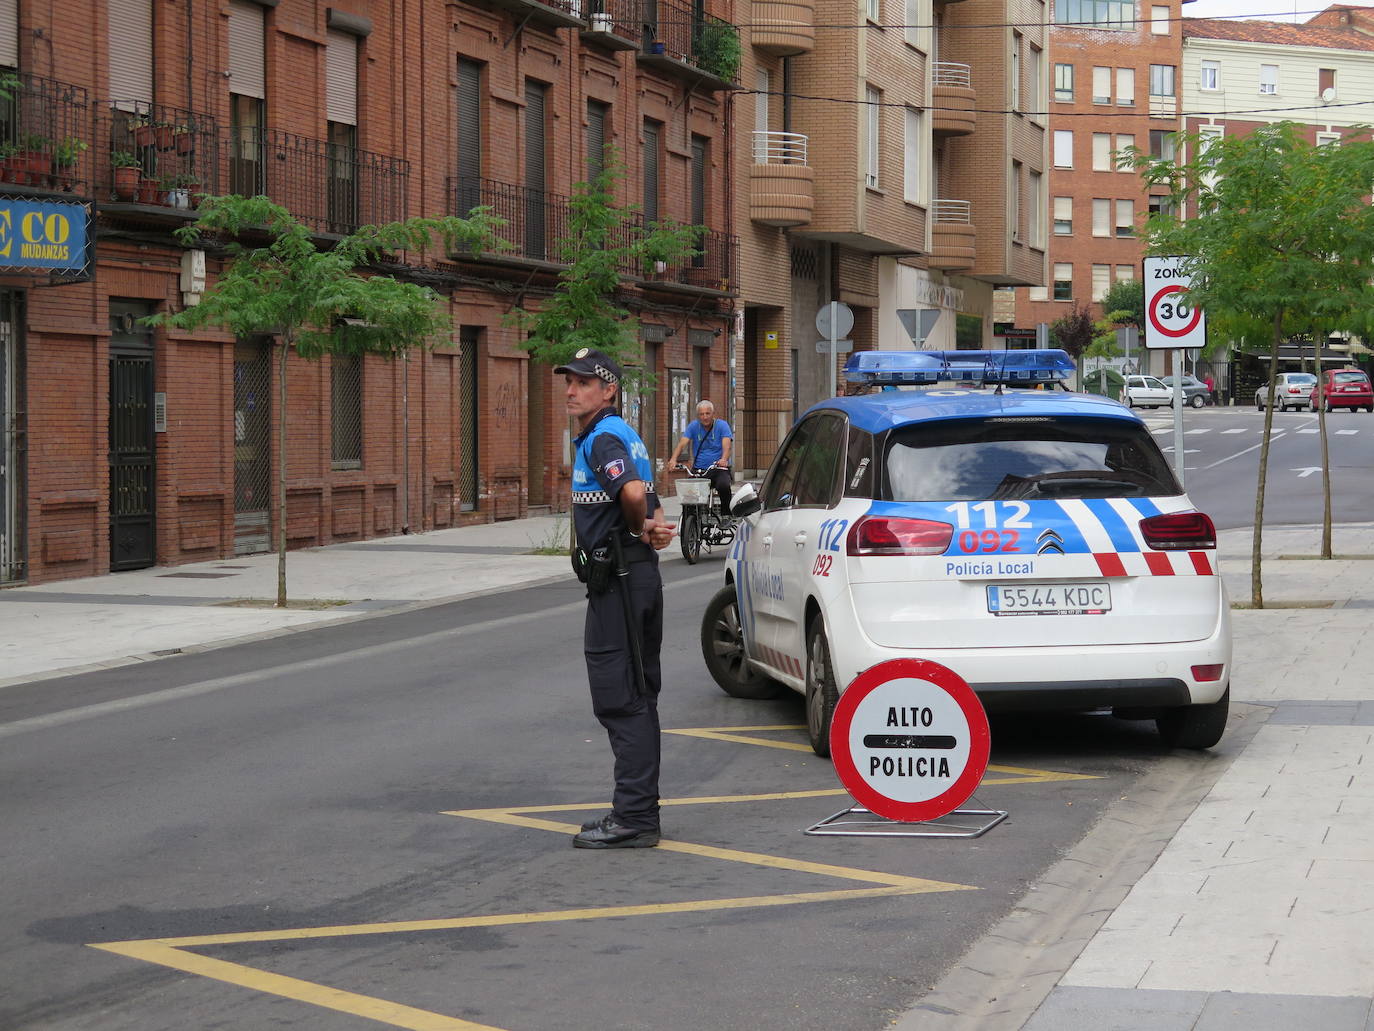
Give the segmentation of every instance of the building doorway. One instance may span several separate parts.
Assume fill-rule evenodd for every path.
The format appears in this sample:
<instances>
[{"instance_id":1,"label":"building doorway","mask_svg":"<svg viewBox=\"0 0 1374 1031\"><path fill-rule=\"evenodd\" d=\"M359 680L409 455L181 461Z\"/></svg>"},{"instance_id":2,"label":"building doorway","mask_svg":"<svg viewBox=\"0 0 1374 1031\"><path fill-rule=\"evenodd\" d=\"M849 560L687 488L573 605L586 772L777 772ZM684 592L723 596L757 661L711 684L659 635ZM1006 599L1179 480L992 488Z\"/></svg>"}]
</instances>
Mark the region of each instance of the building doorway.
<instances>
[{"instance_id":1,"label":"building doorway","mask_svg":"<svg viewBox=\"0 0 1374 1031\"><path fill-rule=\"evenodd\" d=\"M154 564L156 540L155 438L154 431L154 344L152 331L138 321L154 312L152 303L139 301L110 300L111 343L110 347L109 412L110 568L112 572L149 567Z\"/></svg>"},{"instance_id":2,"label":"building doorway","mask_svg":"<svg viewBox=\"0 0 1374 1031\"><path fill-rule=\"evenodd\" d=\"M19 342L20 308L21 295L12 291L0 291L0 583L23 581L25 574L24 519L25 510L24 423L24 397L22 358Z\"/></svg>"},{"instance_id":3,"label":"building doorway","mask_svg":"<svg viewBox=\"0 0 1374 1031\"><path fill-rule=\"evenodd\" d=\"M271 550L271 385L270 342L263 339L236 342L234 356L234 555L266 553Z\"/></svg>"}]
</instances>

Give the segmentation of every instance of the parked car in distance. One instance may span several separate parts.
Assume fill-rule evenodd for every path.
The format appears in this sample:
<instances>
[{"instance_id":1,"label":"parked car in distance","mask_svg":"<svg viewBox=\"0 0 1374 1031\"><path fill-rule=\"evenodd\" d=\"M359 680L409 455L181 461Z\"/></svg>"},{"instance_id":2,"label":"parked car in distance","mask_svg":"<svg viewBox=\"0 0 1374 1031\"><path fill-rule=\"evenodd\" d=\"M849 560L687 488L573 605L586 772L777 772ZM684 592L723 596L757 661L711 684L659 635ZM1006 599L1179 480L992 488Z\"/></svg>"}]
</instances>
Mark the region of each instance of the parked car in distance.
<instances>
[{"instance_id":1,"label":"parked car in distance","mask_svg":"<svg viewBox=\"0 0 1374 1031\"><path fill-rule=\"evenodd\" d=\"M1172 405L1173 390L1157 377L1142 375L1127 376L1123 399L1128 407L1144 407L1153 408Z\"/></svg>"},{"instance_id":2,"label":"parked car in distance","mask_svg":"<svg viewBox=\"0 0 1374 1031\"><path fill-rule=\"evenodd\" d=\"M1181 378L1184 397L1184 403L1193 408L1199 408L1212 403L1212 393L1203 382L1191 375L1183 375ZM1160 379L1172 392L1175 384L1173 376L1167 376Z\"/></svg>"},{"instance_id":3,"label":"parked car in distance","mask_svg":"<svg viewBox=\"0 0 1374 1031\"><path fill-rule=\"evenodd\" d=\"M1374 390L1367 374L1359 369L1347 367L1345 368L1324 370L1319 381L1314 382L1310 396L1310 401L1314 412L1319 404L1323 404L1327 413L1338 407L1347 407L1354 411L1361 407L1374 413Z\"/></svg>"},{"instance_id":4,"label":"parked car in distance","mask_svg":"<svg viewBox=\"0 0 1374 1031\"><path fill-rule=\"evenodd\" d=\"M1302 409L1311 405L1310 395L1316 385L1316 376L1310 373L1296 372L1279 373L1275 385L1275 405L1281 413L1289 408ZM1267 403L1269 392L1269 384L1264 384L1256 391L1255 402L1257 410L1262 411Z\"/></svg>"}]
</instances>

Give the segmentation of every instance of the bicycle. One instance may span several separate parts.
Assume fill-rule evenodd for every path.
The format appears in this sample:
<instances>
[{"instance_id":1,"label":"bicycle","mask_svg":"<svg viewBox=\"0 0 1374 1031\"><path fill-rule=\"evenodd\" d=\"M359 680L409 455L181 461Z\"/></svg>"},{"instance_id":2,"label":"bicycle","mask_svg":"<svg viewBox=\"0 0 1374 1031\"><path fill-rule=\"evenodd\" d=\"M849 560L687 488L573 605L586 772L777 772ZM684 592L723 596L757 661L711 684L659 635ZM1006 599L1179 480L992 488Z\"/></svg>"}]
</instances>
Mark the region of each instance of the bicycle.
<instances>
[{"instance_id":1,"label":"bicycle","mask_svg":"<svg viewBox=\"0 0 1374 1031\"><path fill-rule=\"evenodd\" d=\"M694 564L699 560L702 544L709 548L727 545L734 541L736 521L728 513L722 512L719 498L709 479L705 475L707 469L688 469L684 466L677 467L690 473L689 477L678 481L676 487L682 505L678 531L682 553L688 564Z\"/></svg>"}]
</instances>

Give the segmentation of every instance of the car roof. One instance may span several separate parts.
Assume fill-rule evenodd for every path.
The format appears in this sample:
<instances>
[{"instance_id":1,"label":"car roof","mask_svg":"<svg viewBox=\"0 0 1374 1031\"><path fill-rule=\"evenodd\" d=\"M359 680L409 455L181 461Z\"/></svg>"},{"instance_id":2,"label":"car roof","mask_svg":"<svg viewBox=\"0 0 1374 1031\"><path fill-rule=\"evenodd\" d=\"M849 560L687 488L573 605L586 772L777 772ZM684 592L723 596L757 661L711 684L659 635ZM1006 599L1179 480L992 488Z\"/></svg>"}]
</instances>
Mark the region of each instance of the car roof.
<instances>
[{"instance_id":1,"label":"car roof","mask_svg":"<svg viewBox=\"0 0 1374 1031\"><path fill-rule=\"evenodd\" d=\"M1060 391L1006 390L998 395L993 389L943 388L886 391L876 394L827 399L811 407L807 413L823 410L838 410L847 416L852 425L875 434L903 425L928 421L1008 416L1025 417L1081 417L1110 418L1139 424L1143 421L1129 409L1104 396Z\"/></svg>"}]
</instances>

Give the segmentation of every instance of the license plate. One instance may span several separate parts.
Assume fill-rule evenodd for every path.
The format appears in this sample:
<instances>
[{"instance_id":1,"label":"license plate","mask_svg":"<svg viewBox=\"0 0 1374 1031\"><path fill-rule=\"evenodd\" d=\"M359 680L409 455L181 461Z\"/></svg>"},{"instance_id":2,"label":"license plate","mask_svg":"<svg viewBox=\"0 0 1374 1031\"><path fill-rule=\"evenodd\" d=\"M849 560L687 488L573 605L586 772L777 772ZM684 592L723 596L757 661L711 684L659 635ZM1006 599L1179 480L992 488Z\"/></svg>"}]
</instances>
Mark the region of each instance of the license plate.
<instances>
[{"instance_id":1,"label":"license plate","mask_svg":"<svg viewBox=\"0 0 1374 1031\"><path fill-rule=\"evenodd\" d=\"M986 588L988 611L996 616L1102 614L1111 610L1110 588L1106 582L1067 584L991 585Z\"/></svg>"}]
</instances>

